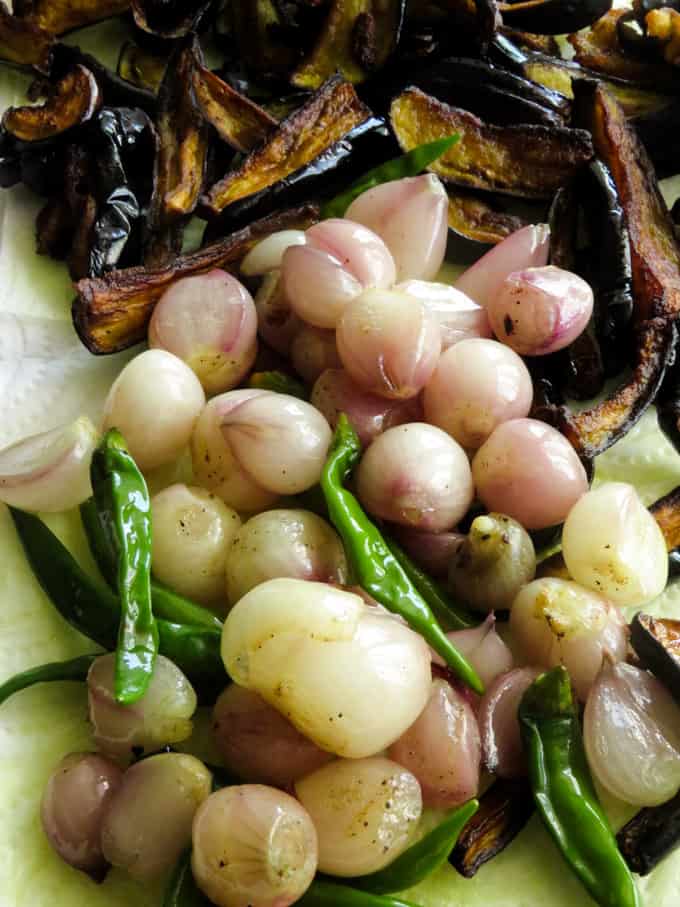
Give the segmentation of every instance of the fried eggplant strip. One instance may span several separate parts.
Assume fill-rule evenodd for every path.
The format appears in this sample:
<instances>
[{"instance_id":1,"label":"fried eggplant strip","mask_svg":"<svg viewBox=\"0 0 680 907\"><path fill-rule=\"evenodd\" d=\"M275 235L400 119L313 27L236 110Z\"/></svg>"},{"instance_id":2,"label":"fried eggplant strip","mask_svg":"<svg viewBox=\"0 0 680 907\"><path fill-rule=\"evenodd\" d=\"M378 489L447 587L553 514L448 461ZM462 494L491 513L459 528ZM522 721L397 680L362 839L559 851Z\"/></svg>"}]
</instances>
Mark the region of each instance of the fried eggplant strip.
<instances>
[{"instance_id":1,"label":"fried eggplant strip","mask_svg":"<svg viewBox=\"0 0 680 907\"><path fill-rule=\"evenodd\" d=\"M407 151L420 144L457 132L461 134L461 141L429 168L444 180L455 184L531 198L548 198L573 175L576 170L592 158L593 152L590 136L583 130L538 126L513 126L499 127L488 125L466 111L445 104L415 88L410 88L395 98L391 107L391 123L401 147Z\"/></svg>"},{"instance_id":2,"label":"fried eggplant strip","mask_svg":"<svg viewBox=\"0 0 680 907\"><path fill-rule=\"evenodd\" d=\"M237 46L238 56L243 63L248 73L260 80L287 76L301 57L298 48L293 46L282 38L283 22L274 0L232 0L227 9L227 18Z\"/></svg>"},{"instance_id":3,"label":"fried eggplant strip","mask_svg":"<svg viewBox=\"0 0 680 907\"><path fill-rule=\"evenodd\" d=\"M359 99L352 85L337 76L328 81L303 106L281 122L264 144L253 151L239 168L229 173L211 188L203 200L207 213L216 216L230 205L246 197L253 195L286 178L318 157L355 128L370 118L370 111Z\"/></svg>"},{"instance_id":4,"label":"fried eggplant strip","mask_svg":"<svg viewBox=\"0 0 680 907\"><path fill-rule=\"evenodd\" d=\"M603 86L588 82L576 84L574 117L590 129L597 152L612 174L626 218L630 238L633 286L635 302L634 320L639 324L648 319L676 317L680 312L680 251L675 236L672 220L661 195L652 165L634 130L626 121L623 109Z\"/></svg>"},{"instance_id":5,"label":"fried eggplant strip","mask_svg":"<svg viewBox=\"0 0 680 907\"><path fill-rule=\"evenodd\" d=\"M192 87L194 99L206 121L213 126L222 140L237 151L246 152L250 151L257 145L265 141L266 137L277 126L277 120L248 98L234 89L204 66L195 66L192 75Z\"/></svg>"},{"instance_id":6,"label":"fried eggplant strip","mask_svg":"<svg viewBox=\"0 0 680 907\"><path fill-rule=\"evenodd\" d=\"M617 23L619 18L626 13L627 8L611 9L589 29L570 35L568 39L575 52L575 61L597 73L634 82L641 87L647 87L656 91L671 90L677 91L680 86L680 75L673 67L660 63L646 61L624 53L620 48L617 32Z\"/></svg>"},{"instance_id":7,"label":"fried eggplant strip","mask_svg":"<svg viewBox=\"0 0 680 907\"><path fill-rule=\"evenodd\" d=\"M2 126L5 132L17 141L30 143L51 140L61 135L92 118L102 101L101 93L96 79L85 67L78 65L58 83L54 92L43 105L8 108L2 119Z\"/></svg>"},{"instance_id":8,"label":"fried eggplant strip","mask_svg":"<svg viewBox=\"0 0 680 907\"><path fill-rule=\"evenodd\" d=\"M147 226L148 233L144 261L148 267L162 266L180 251L183 231L186 221L195 209L204 185L208 153L209 137L207 126L194 101L191 87L195 68L203 64L202 52L197 37L193 35L180 44L171 58L159 92L156 125L159 137L159 147L154 170L154 188Z\"/></svg>"},{"instance_id":9,"label":"fried eggplant strip","mask_svg":"<svg viewBox=\"0 0 680 907\"><path fill-rule=\"evenodd\" d=\"M169 59L165 56L159 55L150 52L131 41L123 43L120 53L117 66L118 77L138 87L157 94L164 77Z\"/></svg>"},{"instance_id":10,"label":"fried eggplant strip","mask_svg":"<svg viewBox=\"0 0 680 907\"><path fill-rule=\"evenodd\" d=\"M332 0L331 7L315 48L306 60L296 69L291 78L292 83L300 88L315 89L337 72L350 82L357 83L364 81L369 73L382 68L397 46L403 18L405 4L404 0Z\"/></svg>"},{"instance_id":11,"label":"fried eggplant strip","mask_svg":"<svg viewBox=\"0 0 680 907\"><path fill-rule=\"evenodd\" d=\"M674 354L677 341L677 331L674 322L661 318L644 322L637 330L634 369L629 380L615 391L606 399L590 409L574 414L564 407L549 406L537 409L536 416L554 424L568 439L582 459L589 460L606 450L632 428L655 398Z\"/></svg>"},{"instance_id":12,"label":"fried eggplant strip","mask_svg":"<svg viewBox=\"0 0 680 907\"><path fill-rule=\"evenodd\" d=\"M318 219L318 208L312 204L299 208L274 214L222 240L188 255L178 256L170 266L157 269L138 267L115 271L102 278L81 280L77 285L78 295L74 302L72 311L75 328L85 346L95 354L113 353L129 347L144 339L147 326L156 303L169 286L181 278L207 272L215 268L237 271L240 261L259 240L274 232L285 229L305 229Z\"/></svg>"},{"instance_id":13,"label":"fried eggplant strip","mask_svg":"<svg viewBox=\"0 0 680 907\"><path fill-rule=\"evenodd\" d=\"M668 550L670 551L680 546L680 485L650 506L650 510L662 531Z\"/></svg>"},{"instance_id":14,"label":"fried eggplant strip","mask_svg":"<svg viewBox=\"0 0 680 907\"><path fill-rule=\"evenodd\" d=\"M4 5L0 4L0 61L23 66L31 66L39 72L47 73L50 67L51 53L54 42L54 36L38 26L10 14Z\"/></svg>"},{"instance_id":15,"label":"fried eggplant strip","mask_svg":"<svg viewBox=\"0 0 680 907\"><path fill-rule=\"evenodd\" d=\"M534 804L528 782L524 780L515 781L497 780L481 798L479 810L468 822L464 828L449 858L451 864L464 878L472 878L484 864L496 856L508 846L525 826L534 812Z\"/></svg>"},{"instance_id":16,"label":"fried eggplant strip","mask_svg":"<svg viewBox=\"0 0 680 907\"><path fill-rule=\"evenodd\" d=\"M458 235L479 243L496 244L517 230L526 225L526 221L520 217L495 210L487 202L473 193L462 190L449 190L448 219L449 228Z\"/></svg>"},{"instance_id":17,"label":"fried eggplant strip","mask_svg":"<svg viewBox=\"0 0 680 907\"><path fill-rule=\"evenodd\" d=\"M500 2L499 7L504 24L530 32L548 35L558 35L576 31L594 23L610 9L611 0L572 0L568 4L561 0L520 0L520 2Z\"/></svg>"},{"instance_id":18,"label":"fried eggplant strip","mask_svg":"<svg viewBox=\"0 0 680 907\"><path fill-rule=\"evenodd\" d=\"M14 12L16 16L54 35L61 35L73 30L122 14L130 8L130 0L14 0Z\"/></svg>"},{"instance_id":19,"label":"fried eggplant strip","mask_svg":"<svg viewBox=\"0 0 680 907\"><path fill-rule=\"evenodd\" d=\"M131 5L135 23L141 30L165 39L174 39L183 37L196 27L211 5L212 0L175 0L169 3L165 0L132 0Z\"/></svg>"}]
</instances>

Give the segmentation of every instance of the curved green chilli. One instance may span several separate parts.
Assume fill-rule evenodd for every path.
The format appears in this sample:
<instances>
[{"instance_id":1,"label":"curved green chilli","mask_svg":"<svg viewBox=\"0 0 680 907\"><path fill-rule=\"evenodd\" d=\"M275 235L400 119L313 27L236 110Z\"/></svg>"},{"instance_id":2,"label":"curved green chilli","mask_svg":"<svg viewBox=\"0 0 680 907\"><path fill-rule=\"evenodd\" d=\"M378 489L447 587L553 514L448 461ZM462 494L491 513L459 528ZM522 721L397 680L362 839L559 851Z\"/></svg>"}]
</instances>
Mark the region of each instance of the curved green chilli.
<instances>
[{"instance_id":1,"label":"curved green chilli","mask_svg":"<svg viewBox=\"0 0 680 907\"><path fill-rule=\"evenodd\" d=\"M359 439L345 414L340 414L332 444L322 473L321 484L331 520L342 538L353 575L364 590L387 609L402 616L412 628L421 635L463 682L480 695L484 692L484 686L476 671L446 636L427 603L389 548L378 529L367 517L354 495L344 487L344 483L359 459L361 452Z\"/></svg>"},{"instance_id":2,"label":"curved green chilli","mask_svg":"<svg viewBox=\"0 0 680 907\"><path fill-rule=\"evenodd\" d=\"M421 569L392 538L384 535L385 542L389 549L417 590L426 602L444 629L448 631L472 628L479 625L480 621L459 605L451 600L444 588Z\"/></svg>"},{"instance_id":3,"label":"curved green chilli","mask_svg":"<svg viewBox=\"0 0 680 907\"><path fill-rule=\"evenodd\" d=\"M428 877L446 862L464 827L479 808L479 802L473 799L451 813L440 823L415 844L410 847L385 868L377 872L350 880L351 884L365 891L377 894L387 894L408 889L416 885Z\"/></svg>"},{"instance_id":4,"label":"curved green chilli","mask_svg":"<svg viewBox=\"0 0 680 907\"><path fill-rule=\"evenodd\" d=\"M639 907L638 895L633 878L620 852L591 780L583 748L578 716L568 672L560 666L538 677L525 694L520 704L519 715L522 738L529 765L529 776L537 808L563 856L600 907Z\"/></svg>"},{"instance_id":5,"label":"curved green chilli","mask_svg":"<svg viewBox=\"0 0 680 907\"><path fill-rule=\"evenodd\" d=\"M116 648L115 679L115 695L118 702L128 705L138 701L148 689L158 650L158 629L153 615L151 597L151 530L150 499L145 480L129 452L122 436L115 428L106 433L93 455L91 466L91 477L95 500L101 521L112 538L117 555L117 586L121 608L120 624Z\"/></svg>"},{"instance_id":6,"label":"curved green chilli","mask_svg":"<svg viewBox=\"0 0 680 907\"><path fill-rule=\"evenodd\" d=\"M208 627L221 631L223 624L219 617L208 609L190 600L167 588L152 578L151 583L151 596L154 615L158 618L163 618L169 621ZM117 576L116 553L111 539L104 530L94 498L90 498L80 506L81 519L93 558L103 576L112 589L116 590Z\"/></svg>"},{"instance_id":7,"label":"curved green chilli","mask_svg":"<svg viewBox=\"0 0 680 907\"><path fill-rule=\"evenodd\" d=\"M305 894L295 903L300 907L418 907L420 906L398 897L377 895L341 884L317 878L312 883ZM186 907L186 905L177 904L172 907Z\"/></svg>"},{"instance_id":8,"label":"curved green chilli","mask_svg":"<svg viewBox=\"0 0 680 907\"><path fill-rule=\"evenodd\" d=\"M38 684L49 682L70 681L86 681L89 669L97 655L84 655L66 661L49 663L34 667L13 676L0 685L0 706L14 694Z\"/></svg>"},{"instance_id":9,"label":"curved green chilli","mask_svg":"<svg viewBox=\"0 0 680 907\"><path fill-rule=\"evenodd\" d=\"M321 218L343 217L351 203L364 192L384 183L404 178L417 176L459 141L460 135L456 133L448 137L442 138L419 146L399 157L391 160L369 171L357 180L347 190L322 205Z\"/></svg>"},{"instance_id":10,"label":"curved green chilli","mask_svg":"<svg viewBox=\"0 0 680 907\"><path fill-rule=\"evenodd\" d=\"M108 651L115 649L120 617L120 605L118 599L107 586L86 574L64 545L38 517L10 507L10 513L32 570L43 590L61 616L73 627ZM188 677L202 701L214 701L214 696L229 682L220 654L221 632L216 628L198 626L158 619L159 651L174 662Z\"/></svg>"}]
</instances>

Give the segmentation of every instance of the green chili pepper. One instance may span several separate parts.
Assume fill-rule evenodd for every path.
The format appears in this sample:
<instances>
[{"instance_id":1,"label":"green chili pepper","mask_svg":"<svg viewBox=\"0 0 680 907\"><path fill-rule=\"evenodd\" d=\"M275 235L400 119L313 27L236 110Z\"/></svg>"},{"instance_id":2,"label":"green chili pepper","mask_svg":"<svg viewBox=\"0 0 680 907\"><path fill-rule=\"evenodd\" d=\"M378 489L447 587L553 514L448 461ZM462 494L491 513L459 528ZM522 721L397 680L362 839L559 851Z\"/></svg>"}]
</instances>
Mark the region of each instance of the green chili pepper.
<instances>
[{"instance_id":1,"label":"green chili pepper","mask_svg":"<svg viewBox=\"0 0 680 907\"><path fill-rule=\"evenodd\" d=\"M151 583L151 593L154 616L175 622L210 627L221 631L223 624L219 617L210 610L187 599L164 586L152 578ZM117 557L113 541L104 530L94 498L90 498L81 505L80 510L82 522L91 552L100 571L111 587L115 590L117 581Z\"/></svg>"},{"instance_id":2,"label":"green chili pepper","mask_svg":"<svg viewBox=\"0 0 680 907\"><path fill-rule=\"evenodd\" d=\"M396 897L376 895L341 884L317 878L312 883L305 894L295 903L300 907L419 907L413 903Z\"/></svg>"},{"instance_id":3,"label":"green chili pepper","mask_svg":"<svg viewBox=\"0 0 680 907\"><path fill-rule=\"evenodd\" d=\"M351 203L360 195L367 190L384 183L404 178L417 176L461 139L458 133L451 136L420 145L401 156L391 160L369 171L357 180L347 190L322 205L321 218L343 217Z\"/></svg>"},{"instance_id":4,"label":"green chili pepper","mask_svg":"<svg viewBox=\"0 0 680 907\"><path fill-rule=\"evenodd\" d=\"M85 681L90 667L97 655L83 655L70 660L45 664L31 668L8 679L0 687L0 705L16 693L35 685L47 682L64 681Z\"/></svg>"},{"instance_id":5,"label":"green chili pepper","mask_svg":"<svg viewBox=\"0 0 680 907\"><path fill-rule=\"evenodd\" d=\"M109 587L86 574L63 544L38 517L10 507L11 515L33 572L44 591L62 617L80 632L109 651L115 647L120 619L120 603ZM160 643L159 650L183 671L195 687L202 701L214 701L214 694L223 689L228 680L220 654L221 632L217 629L158 619L157 623Z\"/></svg>"},{"instance_id":6,"label":"green chili pepper","mask_svg":"<svg viewBox=\"0 0 680 907\"><path fill-rule=\"evenodd\" d=\"M619 850L592 783L584 753L578 716L568 672L561 666L538 677L525 694L520 704L519 715L522 737L529 764L529 776L538 810L562 854L597 903L603 907L638 907L638 896L632 876Z\"/></svg>"},{"instance_id":7,"label":"green chili pepper","mask_svg":"<svg viewBox=\"0 0 680 907\"><path fill-rule=\"evenodd\" d=\"M351 884L360 889L377 894L386 894L401 891L412 887L425 879L446 862L464 827L479 808L479 802L473 799L445 817L446 818L419 841L404 852L385 868L376 872L350 880Z\"/></svg>"},{"instance_id":8,"label":"green chili pepper","mask_svg":"<svg viewBox=\"0 0 680 907\"><path fill-rule=\"evenodd\" d=\"M197 886L191 870L191 853L189 849L179 860L171 877L164 895L163 907L211 907L210 902Z\"/></svg>"},{"instance_id":9,"label":"green chili pepper","mask_svg":"<svg viewBox=\"0 0 680 907\"><path fill-rule=\"evenodd\" d=\"M121 616L116 650L115 679L114 684L116 701L125 704L133 704L143 696L149 686L158 650L158 629L153 615L151 597L151 532L150 499L145 480L129 452L122 436L116 429L110 429L92 455L91 474L94 496L102 523L114 541L117 554L118 577L117 588L121 605Z\"/></svg>"},{"instance_id":10,"label":"green chili pepper","mask_svg":"<svg viewBox=\"0 0 680 907\"><path fill-rule=\"evenodd\" d=\"M344 483L361 455L361 446L357 435L345 414L340 414L331 448L322 473L321 484L331 520L342 537L353 574L360 585L377 601L389 610L402 616L415 631L419 632L463 682L480 695L484 692L484 685L475 670L445 635L429 607L387 545L377 527L368 519L354 495L344 487Z\"/></svg>"},{"instance_id":11,"label":"green chili pepper","mask_svg":"<svg viewBox=\"0 0 680 907\"><path fill-rule=\"evenodd\" d=\"M422 597L426 602L445 630L459 630L471 628L477 626L480 622L461 606L451 600L445 589L418 567L396 542L388 536L384 536L385 542L395 558Z\"/></svg>"},{"instance_id":12,"label":"green chili pepper","mask_svg":"<svg viewBox=\"0 0 680 907\"><path fill-rule=\"evenodd\" d=\"M309 393L304 384L288 374L278 370L273 370L253 373L250 377L248 384L250 388L266 390L290 395L305 400L309 400Z\"/></svg>"}]
</instances>

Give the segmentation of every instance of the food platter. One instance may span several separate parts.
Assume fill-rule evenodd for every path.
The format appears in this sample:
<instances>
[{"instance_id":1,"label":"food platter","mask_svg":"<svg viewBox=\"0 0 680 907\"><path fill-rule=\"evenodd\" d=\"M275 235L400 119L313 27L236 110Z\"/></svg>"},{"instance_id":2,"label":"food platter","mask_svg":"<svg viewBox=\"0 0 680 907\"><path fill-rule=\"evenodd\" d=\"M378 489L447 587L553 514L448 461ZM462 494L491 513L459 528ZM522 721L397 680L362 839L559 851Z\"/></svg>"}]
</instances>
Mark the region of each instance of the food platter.
<instances>
[{"instance_id":1,"label":"food platter","mask_svg":"<svg viewBox=\"0 0 680 907\"><path fill-rule=\"evenodd\" d=\"M112 381L134 352L129 350L106 358L90 356L74 334L71 321L72 287L64 266L34 253L35 201L24 187L16 187L0 196L0 448L29 434L37 421L46 430L84 413L97 420ZM49 848L40 828L38 803L56 754L91 748L84 691L76 685L47 686L27 691L0 709L0 783L5 819L0 827L0 904L9 907L69 907L86 902L94 907L122 907L129 904L152 907L161 904L163 881L141 886L115 870L101 886L63 865ZM510 847L470 881L462 878L448 865L408 895L423 907L523 907L543 903L556 907L576 907L590 902L578 883L569 873L536 816ZM31 574L5 507L1 508L0 519L0 680L36 663L69 658L89 651L89 644L55 614ZM648 504L680 484L680 458L658 428L651 409L624 439L597 459L596 481L632 481ZM645 905L675 907L680 897L680 856L674 855L638 883ZM114 23L78 35L79 44L107 63L114 64L125 31ZM90 571L94 568L75 514L46 517L48 523ZM0 110L21 103L27 82L24 75L0 72ZM658 615L677 615L680 604L680 587L673 585L645 610ZM617 827L632 814L631 808L602 796L613 824ZM191 743L199 755L211 757L206 733ZM663 186L670 203L677 193L671 180ZM454 274L458 263L452 260L444 272Z\"/></svg>"}]
</instances>

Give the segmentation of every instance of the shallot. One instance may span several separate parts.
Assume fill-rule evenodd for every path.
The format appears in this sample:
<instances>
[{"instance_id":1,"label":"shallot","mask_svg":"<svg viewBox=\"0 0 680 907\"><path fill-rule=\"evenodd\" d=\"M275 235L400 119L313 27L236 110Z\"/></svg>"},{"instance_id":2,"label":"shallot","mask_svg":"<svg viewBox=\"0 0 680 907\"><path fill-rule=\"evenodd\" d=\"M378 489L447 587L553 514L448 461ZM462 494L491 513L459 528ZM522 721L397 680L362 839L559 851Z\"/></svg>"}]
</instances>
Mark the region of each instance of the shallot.
<instances>
[{"instance_id":1,"label":"shallot","mask_svg":"<svg viewBox=\"0 0 680 907\"><path fill-rule=\"evenodd\" d=\"M304 324L293 311L283 292L281 277L279 271L272 271L265 276L255 296L255 304L258 320L258 331L263 340L274 350L284 356L289 355L292 342Z\"/></svg>"},{"instance_id":2,"label":"shallot","mask_svg":"<svg viewBox=\"0 0 680 907\"><path fill-rule=\"evenodd\" d=\"M528 529L538 529L562 523L572 507L588 488L588 479L584 468L572 446L558 431L542 422L529 418L511 420L500 424L477 452L472 463L472 471L478 495L488 508L511 516Z\"/></svg>"},{"instance_id":3,"label":"shallot","mask_svg":"<svg viewBox=\"0 0 680 907\"><path fill-rule=\"evenodd\" d=\"M206 392L211 394L220 393L235 387L252 367L257 353L257 315L254 303L248 291L232 275L220 270L214 270L205 274L180 280L171 286L160 299L154 310L149 327L149 347L164 349L182 359L196 374Z\"/></svg>"},{"instance_id":4,"label":"shallot","mask_svg":"<svg viewBox=\"0 0 680 907\"><path fill-rule=\"evenodd\" d=\"M82 417L72 423L22 440L0 451L0 502L29 511L57 512L77 507L92 494L90 478L90 461L98 440L98 433L88 418Z\"/></svg>"},{"instance_id":5,"label":"shallot","mask_svg":"<svg viewBox=\"0 0 680 907\"><path fill-rule=\"evenodd\" d=\"M291 229L276 232L262 239L250 250L241 263L240 270L243 275L251 277L264 275L273 271L280 269L285 251L292 246L304 245L306 241L305 231Z\"/></svg>"},{"instance_id":6,"label":"shallot","mask_svg":"<svg viewBox=\"0 0 680 907\"><path fill-rule=\"evenodd\" d=\"M480 702L477 716L479 724L484 765L486 769L502 778L512 778L525 775L526 767L522 745L518 714L519 705L524 694L541 672L536 668L527 667L514 669L499 675L487 689Z\"/></svg>"},{"instance_id":7,"label":"shallot","mask_svg":"<svg viewBox=\"0 0 680 907\"><path fill-rule=\"evenodd\" d=\"M411 771L421 785L424 805L440 808L450 808L464 803L478 794L480 762L480 735L474 712L466 699L443 680L434 679L428 703L414 724L390 747L388 754L393 760Z\"/></svg>"},{"instance_id":8,"label":"shallot","mask_svg":"<svg viewBox=\"0 0 680 907\"><path fill-rule=\"evenodd\" d=\"M292 796L273 788L260 785L243 785L224 788L214 793L201 805L194 819L192 837L192 871L198 886L216 907L288 907L302 896L313 880L317 867L317 834L308 813Z\"/></svg>"},{"instance_id":9,"label":"shallot","mask_svg":"<svg viewBox=\"0 0 680 907\"><path fill-rule=\"evenodd\" d=\"M296 372L307 382L311 384L327 369L339 368L341 364L336 344L335 332L304 325L292 340L290 351L291 361Z\"/></svg>"},{"instance_id":10,"label":"shallot","mask_svg":"<svg viewBox=\"0 0 680 907\"><path fill-rule=\"evenodd\" d=\"M548 262L550 247L550 230L548 224L538 224L524 227L509 236L489 251L462 274L455 284L456 288L466 294L481 306L486 307L494 298L503 282L511 273L521 269L546 266Z\"/></svg>"},{"instance_id":11,"label":"shallot","mask_svg":"<svg viewBox=\"0 0 680 907\"><path fill-rule=\"evenodd\" d=\"M257 692L289 719L307 737L329 752L354 759L376 754L396 740L417 717L428 699L431 678L430 651L422 638L392 616L364 603L359 596L324 584L293 579L274 579L257 586L237 603L225 620L222 642L222 655L228 672L235 682Z\"/></svg>"},{"instance_id":12,"label":"shallot","mask_svg":"<svg viewBox=\"0 0 680 907\"><path fill-rule=\"evenodd\" d=\"M489 614L485 621L477 627L451 632L446 635L459 651L464 655L475 669L486 687L499 675L509 671L513 666L513 656L508 646L499 635L496 629L496 622L493 614Z\"/></svg>"},{"instance_id":13,"label":"shallot","mask_svg":"<svg viewBox=\"0 0 680 907\"><path fill-rule=\"evenodd\" d=\"M593 311L594 296L591 287L578 275L553 266L529 268L509 274L497 291L490 296L486 306L491 325L499 340L523 356L543 356L567 347L585 330Z\"/></svg>"},{"instance_id":14,"label":"shallot","mask_svg":"<svg viewBox=\"0 0 680 907\"><path fill-rule=\"evenodd\" d=\"M410 527L437 532L451 529L467 512L473 497L473 488L469 462L462 448L449 436L438 428L422 423L411 423L390 429L376 438L366 450L357 470L357 490L360 501L372 515Z\"/></svg>"},{"instance_id":15,"label":"shallot","mask_svg":"<svg viewBox=\"0 0 680 907\"><path fill-rule=\"evenodd\" d=\"M606 660L590 692L584 715L584 742L589 765L597 780L618 799L638 806L655 806L670 800L680 790L680 709L664 686L650 674L631 665Z\"/></svg>"},{"instance_id":16,"label":"shallot","mask_svg":"<svg viewBox=\"0 0 680 907\"><path fill-rule=\"evenodd\" d=\"M304 321L317 327L329 329L335 328L347 304L368 287L387 288L396 281L395 263L384 241L370 230L349 220L339 219L327 219L306 230L306 244L288 248L283 256L281 272L284 292L294 312Z\"/></svg>"},{"instance_id":17,"label":"shallot","mask_svg":"<svg viewBox=\"0 0 680 907\"><path fill-rule=\"evenodd\" d=\"M418 300L437 316L440 326L442 348L443 352L462 340L473 338L492 338L491 328L486 310L452 285L420 280L408 280L396 285L393 290L404 293Z\"/></svg>"},{"instance_id":18,"label":"shallot","mask_svg":"<svg viewBox=\"0 0 680 907\"><path fill-rule=\"evenodd\" d=\"M513 639L529 664L547 667L554 667L561 664L568 669L578 697L584 702L600 668L603 658L606 654L615 661L625 660L627 647L627 631L625 622L618 609L605 599L573 582L550 577L546 577L532 581L520 591L512 605L510 623Z\"/></svg>"},{"instance_id":19,"label":"shallot","mask_svg":"<svg viewBox=\"0 0 680 907\"><path fill-rule=\"evenodd\" d=\"M274 509L258 514L247 521L234 536L226 554L226 590L229 603L234 604L253 588L269 579L285 577L344 585L348 579L348 567L343 545L335 530L323 519L312 512L296 509Z\"/></svg>"},{"instance_id":20,"label":"shallot","mask_svg":"<svg viewBox=\"0 0 680 907\"><path fill-rule=\"evenodd\" d=\"M389 759L375 757L357 760L337 760L298 781L295 786L296 795L311 817L317 832L319 848L318 857L320 870L341 877L364 875L379 870L394 860L408 845L410 836L421 816L422 804L420 785L412 773Z\"/></svg>"},{"instance_id":21,"label":"shallot","mask_svg":"<svg viewBox=\"0 0 680 907\"><path fill-rule=\"evenodd\" d=\"M313 388L310 401L325 417L331 426L335 428L340 413L345 413L357 433L362 444L366 445L387 429L405 423L417 421L422 418L422 408L419 397L406 400L390 400L367 391L355 383L343 369L328 369L320 375Z\"/></svg>"},{"instance_id":22,"label":"shallot","mask_svg":"<svg viewBox=\"0 0 680 907\"><path fill-rule=\"evenodd\" d=\"M428 280L436 276L444 260L448 230L448 197L444 187L435 174L425 174L388 182L365 191L351 204L346 213L348 219L363 224L382 238L394 258L398 280L417 278Z\"/></svg>"},{"instance_id":23,"label":"shallot","mask_svg":"<svg viewBox=\"0 0 680 907\"><path fill-rule=\"evenodd\" d=\"M446 431L466 449L477 449L486 441L496 427L506 421L527 416L531 408L533 393L531 377L521 358L510 349L495 341L486 339L471 339L462 341L443 353L432 376L426 386L423 399L426 420Z\"/></svg>"},{"instance_id":24,"label":"shallot","mask_svg":"<svg viewBox=\"0 0 680 907\"><path fill-rule=\"evenodd\" d=\"M337 331L337 348L343 366L352 379L366 390L389 399L407 399L416 396L427 383L434 371L441 352L441 335L438 320L423 304L400 292L383 290L369 290L356 297L346 308L340 320Z\"/></svg>"},{"instance_id":25,"label":"shallot","mask_svg":"<svg viewBox=\"0 0 680 907\"><path fill-rule=\"evenodd\" d=\"M665 541L659 525L642 502L633 486L622 482L608 482L584 495L572 508L564 524L562 539L562 551L568 569L574 580L596 591L622 606L645 604L663 592L668 578L668 558Z\"/></svg>"},{"instance_id":26,"label":"shallot","mask_svg":"<svg viewBox=\"0 0 680 907\"><path fill-rule=\"evenodd\" d=\"M190 439L194 426L205 403L204 391L194 372L179 358L164 350L156 349L143 352L128 363L114 383L106 400L103 421L103 429L117 428L123 435L131 454L141 469L148 470L168 463L177 458Z\"/></svg>"}]
</instances>

